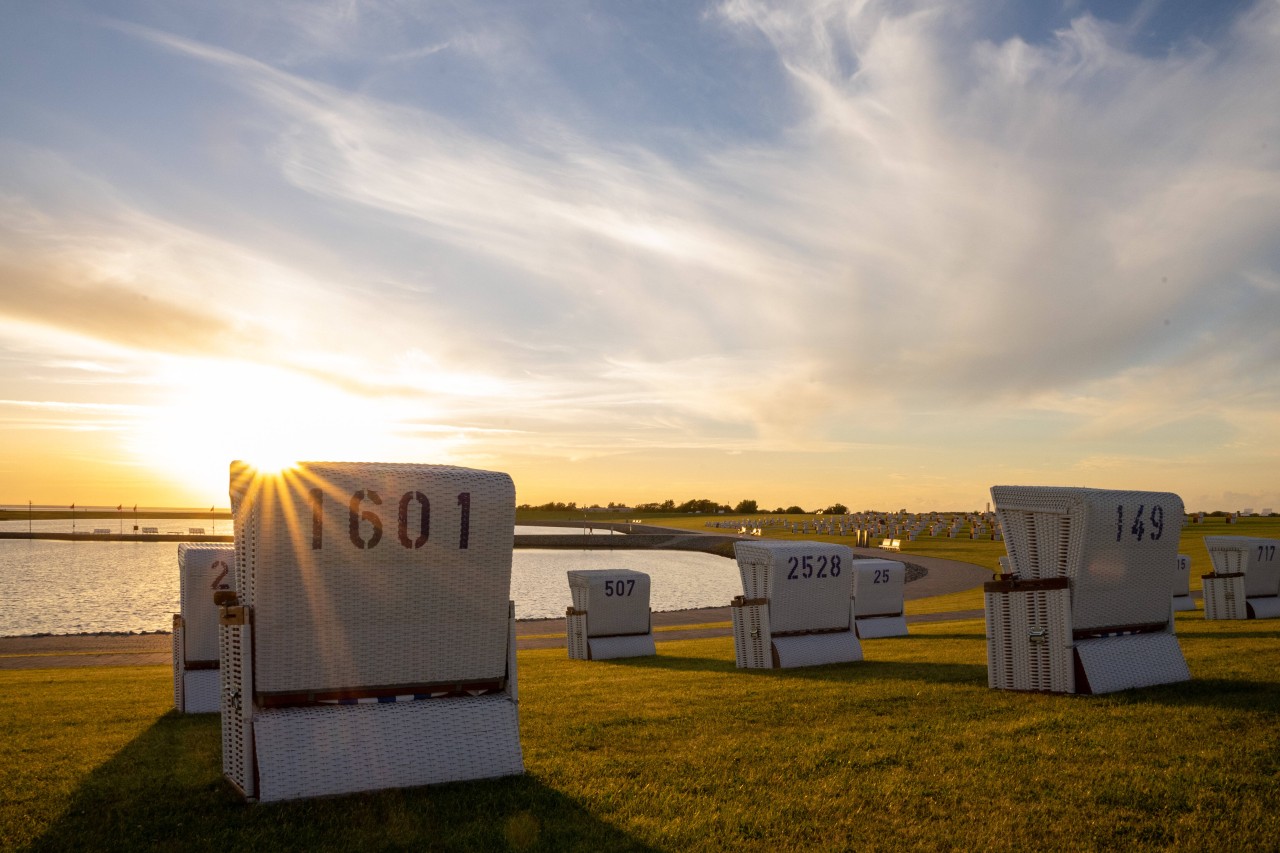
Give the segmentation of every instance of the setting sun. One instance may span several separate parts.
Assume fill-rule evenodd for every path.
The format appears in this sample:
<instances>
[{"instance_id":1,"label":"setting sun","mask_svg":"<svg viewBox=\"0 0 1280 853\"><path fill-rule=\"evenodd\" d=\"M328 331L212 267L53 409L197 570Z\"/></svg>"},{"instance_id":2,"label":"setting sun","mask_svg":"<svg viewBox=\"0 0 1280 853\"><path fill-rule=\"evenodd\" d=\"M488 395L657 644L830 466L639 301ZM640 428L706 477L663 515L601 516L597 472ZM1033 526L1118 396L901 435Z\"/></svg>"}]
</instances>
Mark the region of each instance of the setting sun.
<instances>
[{"instance_id":1,"label":"setting sun","mask_svg":"<svg viewBox=\"0 0 1280 853\"><path fill-rule=\"evenodd\" d=\"M318 381L286 370L258 365L203 362L169 370L168 382L174 389L172 399L157 406L134 450L139 462L184 482L204 483L215 494L226 493L226 464L239 458L264 471L280 471L303 459L344 460L366 458L392 458L405 452L395 435L396 415L387 404L350 394Z\"/></svg>"}]
</instances>

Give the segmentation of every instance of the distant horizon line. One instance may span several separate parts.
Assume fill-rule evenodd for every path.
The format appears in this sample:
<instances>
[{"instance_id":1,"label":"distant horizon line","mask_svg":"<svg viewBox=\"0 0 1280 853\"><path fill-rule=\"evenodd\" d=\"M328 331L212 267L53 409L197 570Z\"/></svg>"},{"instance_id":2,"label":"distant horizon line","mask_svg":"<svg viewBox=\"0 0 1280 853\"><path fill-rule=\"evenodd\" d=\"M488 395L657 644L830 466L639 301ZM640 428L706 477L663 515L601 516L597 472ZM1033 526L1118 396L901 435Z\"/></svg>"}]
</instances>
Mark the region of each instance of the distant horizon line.
<instances>
[{"instance_id":1,"label":"distant horizon line","mask_svg":"<svg viewBox=\"0 0 1280 853\"><path fill-rule=\"evenodd\" d=\"M212 510L202 507L187 506L131 505L120 508L103 505L82 505L62 504L37 504L0 502L0 512L18 513L27 511L54 512L81 512L139 513L148 512L207 514L232 514L229 506L214 506ZM646 512L651 515L725 515L734 516L777 515L777 511L760 508L752 512L737 512L733 511L668 513L661 511L638 510L634 507L612 507L592 505L578 506L571 510L543 510L537 507L528 507L533 512L617 512L621 513ZM1216 513L1267 517L1277 513L1273 508L1244 508L1233 510L1220 509L1206 510L1184 508L1184 514L1191 515ZM973 510L932 510L906 511L914 515L925 513L970 514ZM847 514L851 515L869 512L884 514L894 514L904 510L852 509ZM820 511L801 511L802 515L818 515L827 514ZM976 510L982 514L986 510Z\"/></svg>"}]
</instances>

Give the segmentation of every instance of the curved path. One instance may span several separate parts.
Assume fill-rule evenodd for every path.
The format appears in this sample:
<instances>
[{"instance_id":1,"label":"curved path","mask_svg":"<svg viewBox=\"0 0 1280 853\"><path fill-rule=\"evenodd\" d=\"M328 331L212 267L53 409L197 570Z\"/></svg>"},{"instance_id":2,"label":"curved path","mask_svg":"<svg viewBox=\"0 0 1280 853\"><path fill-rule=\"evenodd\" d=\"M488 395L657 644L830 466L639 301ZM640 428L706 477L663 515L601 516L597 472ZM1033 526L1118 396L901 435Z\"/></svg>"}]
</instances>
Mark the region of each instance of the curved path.
<instances>
[{"instance_id":1,"label":"curved path","mask_svg":"<svg viewBox=\"0 0 1280 853\"><path fill-rule=\"evenodd\" d=\"M875 548L852 548L857 556L899 560L925 568L928 574L907 583L904 589L904 599L911 600L972 589L992 579L992 571L973 564L912 554L903 555ZM652 613L656 642L712 637L731 636L731 608L719 607ZM517 624L518 649L565 647L565 619L520 620ZM945 621L984 617L983 609L906 616L907 622ZM682 626L702 626L688 628Z\"/></svg>"}]
</instances>

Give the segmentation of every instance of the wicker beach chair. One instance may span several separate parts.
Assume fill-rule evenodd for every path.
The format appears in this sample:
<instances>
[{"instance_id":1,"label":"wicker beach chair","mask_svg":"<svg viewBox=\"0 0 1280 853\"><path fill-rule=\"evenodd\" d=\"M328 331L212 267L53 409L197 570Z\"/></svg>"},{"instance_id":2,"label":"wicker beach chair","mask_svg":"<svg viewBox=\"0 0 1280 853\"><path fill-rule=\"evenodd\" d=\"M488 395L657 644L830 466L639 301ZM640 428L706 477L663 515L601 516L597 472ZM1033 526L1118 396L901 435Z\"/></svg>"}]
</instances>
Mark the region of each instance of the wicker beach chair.
<instances>
[{"instance_id":1,"label":"wicker beach chair","mask_svg":"<svg viewBox=\"0 0 1280 853\"><path fill-rule=\"evenodd\" d=\"M1183 511L1182 500L1175 494L1070 488L995 486L991 491L1014 571L985 586L989 683L992 688L1074 693L1099 693L1187 680L1191 677L1174 632L1170 587L1171 566L1175 565Z\"/></svg>"},{"instance_id":2,"label":"wicker beach chair","mask_svg":"<svg viewBox=\"0 0 1280 853\"><path fill-rule=\"evenodd\" d=\"M855 630L860 639L906 636L908 632L904 614L905 565L901 562L882 559L854 559L853 564L853 601Z\"/></svg>"},{"instance_id":3,"label":"wicker beach chair","mask_svg":"<svg viewBox=\"0 0 1280 853\"><path fill-rule=\"evenodd\" d=\"M224 774L248 800L272 801L519 774L523 769L518 727L513 605L509 600L514 523L514 487L506 474L443 466L399 464L302 463L277 475L262 474L237 462L231 468L231 497L236 527L237 602L223 607L221 639Z\"/></svg>"},{"instance_id":4,"label":"wicker beach chair","mask_svg":"<svg viewBox=\"0 0 1280 853\"><path fill-rule=\"evenodd\" d=\"M735 642L736 663L739 668L783 668L862 660L862 650L853 622L853 553L847 546L818 542L737 541L734 548L745 592L733 600L731 609Z\"/></svg>"},{"instance_id":5,"label":"wicker beach chair","mask_svg":"<svg viewBox=\"0 0 1280 853\"><path fill-rule=\"evenodd\" d=\"M215 713L221 710L221 695L219 665L219 608L215 601L215 593L234 590L234 549L232 545L183 543L178 546L180 612L173 615L172 647L173 651L174 706L181 713Z\"/></svg>"},{"instance_id":6,"label":"wicker beach chair","mask_svg":"<svg viewBox=\"0 0 1280 853\"><path fill-rule=\"evenodd\" d=\"M1280 540L1255 537L1233 536L1206 536L1204 540L1213 568L1212 572L1202 577L1205 618L1214 620L1231 619L1280 618Z\"/></svg>"},{"instance_id":7,"label":"wicker beach chair","mask_svg":"<svg viewBox=\"0 0 1280 853\"><path fill-rule=\"evenodd\" d=\"M622 569L576 570L567 572L572 601L566 616L567 644L570 658L596 660L655 655L656 651L651 623L650 602L651 580L647 573Z\"/></svg>"},{"instance_id":8,"label":"wicker beach chair","mask_svg":"<svg viewBox=\"0 0 1280 853\"><path fill-rule=\"evenodd\" d=\"M1194 599L1190 596L1190 576L1191 558L1187 555L1178 554L1177 558L1175 572L1173 576L1172 597L1172 609L1176 612L1193 611L1197 609Z\"/></svg>"}]
</instances>

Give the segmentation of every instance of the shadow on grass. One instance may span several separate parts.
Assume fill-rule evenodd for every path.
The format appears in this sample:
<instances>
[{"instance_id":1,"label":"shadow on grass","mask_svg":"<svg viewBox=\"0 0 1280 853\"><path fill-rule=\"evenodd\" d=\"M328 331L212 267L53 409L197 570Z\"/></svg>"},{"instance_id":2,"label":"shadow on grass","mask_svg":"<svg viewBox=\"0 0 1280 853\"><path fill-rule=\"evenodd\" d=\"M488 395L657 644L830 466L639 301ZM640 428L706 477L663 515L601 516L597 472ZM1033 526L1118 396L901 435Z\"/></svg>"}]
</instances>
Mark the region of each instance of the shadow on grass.
<instances>
[{"instance_id":1,"label":"shadow on grass","mask_svg":"<svg viewBox=\"0 0 1280 853\"><path fill-rule=\"evenodd\" d=\"M728 673L738 673L748 678L796 679L852 683L878 679L888 679L910 681L935 681L941 683L987 683L987 669L986 664L887 661L873 660L781 669L737 669L733 661L665 655L619 659L601 662L620 666L678 671L718 671Z\"/></svg>"},{"instance_id":2,"label":"shadow on grass","mask_svg":"<svg viewBox=\"0 0 1280 853\"><path fill-rule=\"evenodd\" d=\"M1176 634L1180 638L1192 638L1213 639L1227 641L1238 638L1276 639L1280 639L1280 625L1277 629L1269 631L1237 631L1223 632L1184 630L1180 626Z\"/></svg>"},{"instance_id":3,"label":"shadow on grass","mask_svg":"<svg viewBox=\"0 0 1280 853\"><path fill-rule=\"evenodd\" d=\"M252 805L245 803L221 777L221 746L218 716L168 713L88 776L75 793L66 811L27 849L31 851L220 851L349 850L650 851L654 849L592 815L580 803L528 775L294 802Z\"/></svg>"},{"instance_id":4,"label":"shadow on grass","mask_svg":"<svg viewBox=\"0 0 1280 853\"><path fill-rule=\"evenodd\" d=\"M1209 708L1265 712L1272 713L1280 706L1280 683L1216 678L1193 678L1189 681L1105 694L1105 698L1118 704L1133 705L1156 704L1169 707L1190 708Z\"/></svg>"},{"instance_id":5,"label":"shadow on grass","mask_svg":"<svg viewBox=\"0 0 1280 853\"><path fill-rule=\"evenodd\" d=\"M961 640L985 642L986 638L984 633L943 633L911 634L906 637L896 638L872 638L861 642L877 642L881 639L914 641L943 640Z\"/></svg>"}]
</instances>

